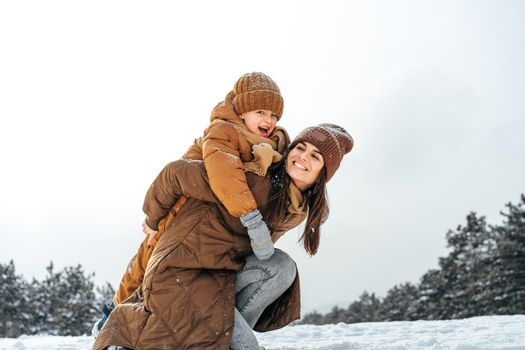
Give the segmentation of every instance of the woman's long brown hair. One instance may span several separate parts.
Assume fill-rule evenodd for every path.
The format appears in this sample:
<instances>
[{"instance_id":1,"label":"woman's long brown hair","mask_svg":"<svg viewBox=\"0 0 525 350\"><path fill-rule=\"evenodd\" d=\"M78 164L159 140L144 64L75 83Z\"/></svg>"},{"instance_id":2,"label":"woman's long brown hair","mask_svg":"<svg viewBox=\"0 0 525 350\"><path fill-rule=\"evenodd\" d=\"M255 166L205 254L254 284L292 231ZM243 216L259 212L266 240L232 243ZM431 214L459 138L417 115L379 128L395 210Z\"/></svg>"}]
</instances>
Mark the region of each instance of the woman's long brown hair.
<instances>
[{"instance_id":1,"label":"woman's long brown hair","mask_svg":"<svg viewBox=\"0 0 525 350\"><path fill-rule=\"evenodd\" d=\"M299 240L303 242L304 248L310 256L316 255L320 242L320 226L328 219L329 211L326 190L326 170L323 168L317 181L303 193L306 203L308 212L305 229ZM281 161L275 164L271 167L269 172L270 180L270 196L268 205L271 210L269 218L269 223L270 227L275 228L285 219L290 201L288 189L291 181L291 179L286 172L286 156Z\"/></svg>"}]
</instances>

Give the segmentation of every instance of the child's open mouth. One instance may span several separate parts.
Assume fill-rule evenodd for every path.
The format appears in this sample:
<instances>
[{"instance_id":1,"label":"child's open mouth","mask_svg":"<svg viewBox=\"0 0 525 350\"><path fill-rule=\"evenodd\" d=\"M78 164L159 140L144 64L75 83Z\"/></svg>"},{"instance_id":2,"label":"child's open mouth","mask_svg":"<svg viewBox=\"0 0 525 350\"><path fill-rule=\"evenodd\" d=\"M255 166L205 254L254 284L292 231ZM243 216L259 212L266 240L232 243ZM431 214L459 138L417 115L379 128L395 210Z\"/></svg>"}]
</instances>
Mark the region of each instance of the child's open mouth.
<instances>
[{"instance_id":1,"label":"child's open mouth","mask_svg":"<svg viewBox=\"0 0 525 350\"><path fill-rule=\"evenodd\" d=\"M259 127L258 129L261 136L266 137L268 137L269 133L269 129L264 127Z\"/></svg>"}]
</instances>

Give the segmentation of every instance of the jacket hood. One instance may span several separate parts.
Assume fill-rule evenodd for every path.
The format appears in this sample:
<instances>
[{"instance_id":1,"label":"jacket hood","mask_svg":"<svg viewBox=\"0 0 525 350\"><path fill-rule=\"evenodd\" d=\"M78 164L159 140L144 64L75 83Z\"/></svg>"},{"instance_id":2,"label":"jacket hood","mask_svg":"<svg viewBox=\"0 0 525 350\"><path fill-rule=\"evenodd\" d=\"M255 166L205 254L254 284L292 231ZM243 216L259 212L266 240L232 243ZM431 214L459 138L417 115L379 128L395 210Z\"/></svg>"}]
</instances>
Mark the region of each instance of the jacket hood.
<instances>
[{"instance_id":1,"label":"jacket hood","mask_svg":"<svg viewBox=\"0 0 525 350\"><path fill-rule=\"evenodd\" d=\"M213 122L215 120L219 120L232 121L239 122L244 124L240 117L235 111L233 105L233 101L234 93L235 92L231 91L226 95L225 99L217 104L212 111L210 117L210 122Z\"/></svg>"}]
</instances>

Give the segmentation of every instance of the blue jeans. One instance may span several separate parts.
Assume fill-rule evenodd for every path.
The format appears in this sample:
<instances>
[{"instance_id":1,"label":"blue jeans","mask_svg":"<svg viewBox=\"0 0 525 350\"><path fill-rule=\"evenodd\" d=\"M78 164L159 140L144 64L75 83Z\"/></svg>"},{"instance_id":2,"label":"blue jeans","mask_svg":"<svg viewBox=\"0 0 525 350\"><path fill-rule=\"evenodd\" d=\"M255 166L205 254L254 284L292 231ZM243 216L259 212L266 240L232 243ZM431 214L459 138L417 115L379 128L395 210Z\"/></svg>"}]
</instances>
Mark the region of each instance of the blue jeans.
<instances>
[{"instance_id":1,"label":"blue jeans","mask_svg":"<svg viewBox=\"0 0 525 350\"><path fill-rule=\"evenodd\" d=\"M247 256L244 268L238 272L236 277L235 320L230 349L235 350L259 350L259 346L253 330L253 328L264 310L268 306L290 287L294 280L297 272L295 263L289 255L279 249L275 249L274 253L269 260L259 260L253 255Z\"/></svg>"}]
</instances>

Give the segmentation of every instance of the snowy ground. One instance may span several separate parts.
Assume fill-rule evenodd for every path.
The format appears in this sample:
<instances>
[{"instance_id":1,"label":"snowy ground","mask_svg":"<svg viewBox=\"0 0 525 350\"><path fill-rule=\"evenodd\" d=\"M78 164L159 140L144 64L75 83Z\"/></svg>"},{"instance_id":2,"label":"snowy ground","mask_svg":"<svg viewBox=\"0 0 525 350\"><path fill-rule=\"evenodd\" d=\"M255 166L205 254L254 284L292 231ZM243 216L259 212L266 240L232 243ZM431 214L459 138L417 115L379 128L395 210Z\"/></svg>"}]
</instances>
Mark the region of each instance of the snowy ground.
<instances>
[{"instance_id":1,"label":"snowy ground","mask_svg":"<svg viewBox=\"0 0 525 350\"><path fill-rule=\"evenodd\" d=\"M319 326L300 326L290 327L277 331L258 335L260 343L265 346L267 350L306 349L340 350L347 349L355 350L384 349L406 350L419 349L444 350L525 350L525 315L493 316L478 317L462 320L440 321L423 321L405 322L346 324ZM90 349L93 342L92 337L23 336L17 339L0 339L0 350L61 350Z\"/></svg>"}]
</instances>

